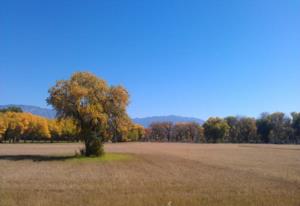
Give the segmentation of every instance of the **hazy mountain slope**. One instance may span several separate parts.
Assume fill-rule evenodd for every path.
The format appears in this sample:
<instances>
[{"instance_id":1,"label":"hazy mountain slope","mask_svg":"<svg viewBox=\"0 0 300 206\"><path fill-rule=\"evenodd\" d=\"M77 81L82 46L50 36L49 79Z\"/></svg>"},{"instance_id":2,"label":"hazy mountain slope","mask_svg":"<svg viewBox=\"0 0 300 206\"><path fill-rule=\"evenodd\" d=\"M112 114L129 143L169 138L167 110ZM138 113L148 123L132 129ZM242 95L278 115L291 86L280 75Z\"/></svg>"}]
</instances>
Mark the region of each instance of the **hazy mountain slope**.
<instances>
[{"instance_id":1,"label":"hazy mountain slope","mask_svg":"<svg viewBox=\"0 0 300 206\"><path fill-rule=\"evenodd\" d=\"M156 122L164 122L166 121L175 123L180 122L196 122L202 124L204 121L201 119L189 117L186 117L171 115L167 116L157 116L141 118L133 118L133 121L138 124L145 126L143 127L148 127L151 123ZM54 110L30 105L17 105L11 104L9 105L0 105L0 109L2 109L11 106L16 106L21 108L24 112L28 112L37 115L52 119L56 117L55 116L56 112Z\"/></svg>"},{"instance_id":2,"label":"hazy mountain slope","mask_svg":"<svg viewBox=\"0 0 300 206\"><path fill-rule=\"evenodd\" d=\"M148 127L151 123L156 122L164 122L166 121L175 123L182 122L196 122L202 124L204 121L201 119L189 117L186 117L171 115L167 116L157 116L142 118L134 118L133 121L138 124L145 126L143 127Z\"/></svg>"}]
</instances>

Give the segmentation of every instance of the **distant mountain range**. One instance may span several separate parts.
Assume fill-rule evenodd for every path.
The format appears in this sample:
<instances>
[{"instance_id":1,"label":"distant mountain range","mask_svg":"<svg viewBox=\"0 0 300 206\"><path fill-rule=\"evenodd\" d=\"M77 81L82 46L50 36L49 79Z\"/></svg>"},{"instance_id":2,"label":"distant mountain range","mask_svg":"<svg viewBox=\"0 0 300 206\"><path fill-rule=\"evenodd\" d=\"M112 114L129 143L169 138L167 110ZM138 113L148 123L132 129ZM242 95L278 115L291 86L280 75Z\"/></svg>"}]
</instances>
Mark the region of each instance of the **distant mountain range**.
<instances>
[{"instance_id":1,"label":"distant mountain range","mask_svg":"<svg viewBox=\"0 0 300 206\"><path fill-rule=\"evenodd\" d=\"M201 119L189 117L185 117L173 115L168 115L170 116L157 116L141 118L132 118L133 122L134 122L141 125L145 127L149 127L151 123L156 122L171 122L175 123L182 122L196 122L202 125L204 121ZM11 104L9 105L0 105L0 109L6 108L10 106L14 106L19 107L25 112L32 113L32 114L42 116L51 119L55 118L56 113L55 110L29 105L15 105Z\"/></svg>"},{"instance_id":2,"label":"distant mountain range","mask_svg":"<svg viewBox=\"0 0 300 206\"><path fill-rule=\"evenodd\" d=\"M151 123L156 122L170 122L174 123L185 122L196 122L200 124L202 124L205 122L201 119L189 117L185 117L173 115L169 115L167 116L157 116L141 118L133 118L133 121L138 124L142 125L145 127L149 127Z\"/></svg>"}]
</instances>

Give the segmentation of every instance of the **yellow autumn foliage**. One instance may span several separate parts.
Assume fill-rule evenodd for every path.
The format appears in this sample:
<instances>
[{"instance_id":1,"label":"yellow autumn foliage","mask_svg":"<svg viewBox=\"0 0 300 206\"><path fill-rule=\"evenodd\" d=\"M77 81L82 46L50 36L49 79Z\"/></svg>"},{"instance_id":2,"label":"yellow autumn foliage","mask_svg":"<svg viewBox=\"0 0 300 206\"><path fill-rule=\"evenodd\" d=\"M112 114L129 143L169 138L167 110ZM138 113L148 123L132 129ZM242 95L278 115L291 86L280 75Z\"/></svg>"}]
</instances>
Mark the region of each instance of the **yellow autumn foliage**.
<instances>
[{"instance_id":1,"label":"yellow autumn foliage","mask_svg":"<svg viewBox=\"0 0 300 206\"><path fill-rule=\"evenodd\" d=\"M62 140L62 137L64 137L64 140L68 138L73 137L77 134L76 126L73 121L68 119L59 121L55 120L51 120L29 113L23 113L8 112L0 114L0 140L4 140L12 142L16 142L20 140L49 140L53 139L58 140Z\"/></svg>"}]
</instances>

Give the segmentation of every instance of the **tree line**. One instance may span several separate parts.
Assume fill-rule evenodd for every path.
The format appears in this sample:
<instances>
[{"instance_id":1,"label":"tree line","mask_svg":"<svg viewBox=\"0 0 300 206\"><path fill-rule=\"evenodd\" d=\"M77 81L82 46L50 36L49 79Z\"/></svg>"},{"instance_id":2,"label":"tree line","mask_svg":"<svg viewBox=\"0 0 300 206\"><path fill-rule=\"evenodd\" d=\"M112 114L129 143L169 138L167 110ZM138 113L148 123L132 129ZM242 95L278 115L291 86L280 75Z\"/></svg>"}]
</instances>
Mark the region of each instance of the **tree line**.
<instances>
[{"instance_id":1,"label":"tree line","mask_svg":"<svg viewBox=\"0 0 300 206\"><path fill-rule=\"evenodd\" d=\"M178 123L174 124L170 122L162 122L152 123L148 129L146 129L146 134L143 139L145 141L156 141L179 142L213 143L262 143L285 144L300 144L300 113L293 112L290 116L288 116L280 112L269 114L264 112L259 118L239 117L232 116L224 118L212 117L207 120L203 125L196 123Z\"/></svg>"},{"instance_id":2,"label":"tree line","mask_svg":"<svg viewBox=\"0 0 300 206\"><path fill-rule=\"evenodd\" d=\"M262 143L285 144L300 144L300 113L293 112L289 117L283 113L278 112L273 114L263 113L258 119L246 117L237 117L231 116L224 118L217 118L219 117L210 118L202 125L194 122L184 123L160 122L152 123L149 128L145 128L138 124L134 124L128 120L126 125L123 121L122 127L119 126L118 130L106 135L103 141L123 142L132 141L188 142L203 143ZM81 140L80 131L73 119L69 118L59 119L49 119L29 113L24 113L19 107L10 107L5 109L0 110L0 142L41 141L47 141L51 142L60 141L77 141Z\"/></svg>"},{"instance_id":3,"label":"tree line","mask_svg":"<svg viewBox=\"0 0 300 206\"><path fill-rule=\"evenodd\" d=\"M14 143L22 141L23 142L35 142L39 141L58 142L72 142L81 140L80 135L80 131L73 120L69 118L61 119L49 119L39 116L28 113L23 112L21 108L15 107L10 107L5 109L0 110L0 142L7 142ZM136 141L140 139L144 134L144 129L141 125L131 124L122 129L122 133L116 141ZM105 141L111 141L114 139L107 137Z\"/></svg>"},{"instance_id":4,"label":"tree line","mask_svg":"<svg viewBox=\"0 0 300 206\"><path fill-rule=\"evenodd\" d=\"M126 125L123 121L122 126L118 126L118 131L107 133L103 141L123 142L134 141L149 141L172 142L218 143L262 143L285 144L300 144L300 113L293 112L289 117L283 113L278 112L273 114L263 113L258 119L246 117L239 117L231 116L224 118L217 118L219 117L210 118L202 125L194 122L184 123L160 122L152 123L149 128L145 128L138 124L134 124L128 120ZM41 141L57 142L64 141L72 142L83 140L80 136L80 131L73 119L69 118L59 119L49 119L29 113L24 113L19 107L10 107L5 109L0 110L0 142Z\"/></svg>"}]
</instances>

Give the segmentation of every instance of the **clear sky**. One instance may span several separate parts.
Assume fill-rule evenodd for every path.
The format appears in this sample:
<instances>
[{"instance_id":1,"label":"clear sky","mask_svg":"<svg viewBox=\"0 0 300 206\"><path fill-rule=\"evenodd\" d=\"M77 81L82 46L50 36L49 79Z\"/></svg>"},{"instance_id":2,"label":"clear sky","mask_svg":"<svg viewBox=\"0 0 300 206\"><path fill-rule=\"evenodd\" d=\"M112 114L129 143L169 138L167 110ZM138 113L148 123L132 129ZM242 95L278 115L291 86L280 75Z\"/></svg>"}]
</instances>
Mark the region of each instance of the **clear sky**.
<instances>
[{"instance_id":1,"label":"clear sky","mask_svg":"<svg viewBox=\"0 0 300 206\"><path fill-rule=\"evenodd\" d=\"M129 113L132 117L140 117L171 114L198 117L205 119L210 116L245 115L257 117L261 112L282 111L288 113L292 111L300 111L300 0L293 0L157 0L34 0L0 0L0 104L27 104L46 107L47 90L56 80L68 78L74 71L89 71L105 79L110 84L121 84L129 90L131 97Z\"/></svg>"}]
</instances>

